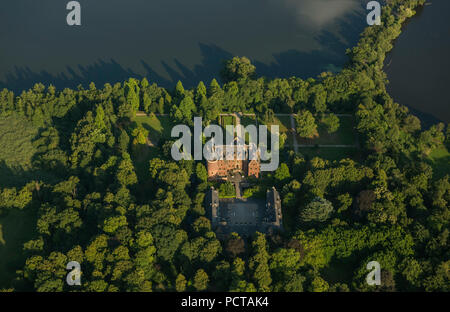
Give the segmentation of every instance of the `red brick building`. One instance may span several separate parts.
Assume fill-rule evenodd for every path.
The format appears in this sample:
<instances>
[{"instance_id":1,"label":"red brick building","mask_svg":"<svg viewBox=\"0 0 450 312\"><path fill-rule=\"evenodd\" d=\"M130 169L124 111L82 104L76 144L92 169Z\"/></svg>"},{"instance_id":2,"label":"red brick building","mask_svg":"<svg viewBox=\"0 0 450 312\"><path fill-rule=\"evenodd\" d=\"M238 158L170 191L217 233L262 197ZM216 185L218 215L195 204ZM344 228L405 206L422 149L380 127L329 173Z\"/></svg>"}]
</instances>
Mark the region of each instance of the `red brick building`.
<instances>
[{"instance_id":1,"label":"red brick building","mask_svg":"<svg viewBox=\"0 0 450 312\"><path fill-rule=\"evenodd\" d=\"M229 174L236 172L240 172L247 176L252 176L258 178L260 173L260 163L259 158L254 160L248 160L248 146L246 145L243 152L244 154L235 147L227 149L225 146L216 147L223 156L221 159L216 160L207 162L208 179L213 180L222 180L226 179Z\"/></svg>"}]
</instances>

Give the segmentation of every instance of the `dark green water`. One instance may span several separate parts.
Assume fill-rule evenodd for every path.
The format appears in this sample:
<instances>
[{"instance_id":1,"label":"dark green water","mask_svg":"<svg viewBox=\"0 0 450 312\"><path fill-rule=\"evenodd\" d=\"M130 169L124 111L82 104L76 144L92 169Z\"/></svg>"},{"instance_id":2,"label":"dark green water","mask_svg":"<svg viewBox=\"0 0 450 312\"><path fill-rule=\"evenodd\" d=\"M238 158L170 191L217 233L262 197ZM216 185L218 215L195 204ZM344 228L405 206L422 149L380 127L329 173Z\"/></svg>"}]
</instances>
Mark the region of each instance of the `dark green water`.
<instances>
[{"instance_id":1,"label":"dark green water","mask_svg":"<svg viewBox=\"0 0 450 312\"><path fill-rule=\"evenodd\" d=\"M401 35L395 43L395 47L387 59L385 70L390 81L388 89L396 102L408 106L428 124L438 121L450 122L450 97L448 92L450 85L450 22L448 17L450 13L450 0L433 0L427 2L432 4L427 5L414 17L405 26Z\"/></svg>"},{"instance_id":2,"label":"dark green water","mask_svg":"<svg viewBox=\"0 0 450 312\"><path fill-rule=\"evenodd\" d=\"M99 86L124 80L132 76L139 78L145 76L163 86L172 87L177 80L182 80L186 86L196 85L199 80L209 81L218 75L222 60L237 55L250 57L257 67L259 74L271 77L288 77L294 75L304 77L313 77L326 70L337 70L346 62L345 49L354 45L365 25L364 7L367 1L363 0L151 0L79 0L82 7L82 27L69 27L66 23L66 0L1 0L0 5L0 88L5 87L18 91L30 87L36 82L51 83L58 87L75 87L80 83L86 85L93 81Z\"/></svg>"}]
</instances>

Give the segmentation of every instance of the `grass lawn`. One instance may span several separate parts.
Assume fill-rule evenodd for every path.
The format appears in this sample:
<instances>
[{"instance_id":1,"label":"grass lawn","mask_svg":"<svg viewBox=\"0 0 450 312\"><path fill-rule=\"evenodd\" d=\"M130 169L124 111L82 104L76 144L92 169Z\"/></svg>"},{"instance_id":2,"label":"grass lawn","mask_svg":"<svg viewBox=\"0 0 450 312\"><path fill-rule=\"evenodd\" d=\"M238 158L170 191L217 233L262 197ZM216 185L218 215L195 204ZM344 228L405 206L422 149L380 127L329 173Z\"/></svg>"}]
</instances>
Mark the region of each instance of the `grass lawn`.
<instances>
[{"instance_id":1,"label":"grass lawn","mask_svg":"<svg viewBox=\"0 0 450 312\"><path fill-rule=\"evenodd\" d=\"M257 124L255 116L251 116L245 115L241 117L241 124L245 127L246 127L250 125L255 125Z\"/></svg>"},{"instance_id":2,"label":"grass lawn","mask_svg":"<svg viewBox=\"0 0 450 312\"><path fill-rule=\"evenodd\" d=\"M219 198L222 199L232 199L236 198L236 195L219 195Z\"/></svg>"},{"instance_id":3,"label":"grass lawn","mask_svg":"<svg viewBox=\"0 0 450 312\"><path fill-rule=\"evenodd\" d=\"M221 126L225 128L228 125L235 125L235 120L234 116L221 116Z\"/></svg>"},{"instance_id":4,"label":"grass lawn","mask_svg":"<svg viewBox=\"0 0 450 312\"><path fill-rule=\"evenodd\" d=\"M313 145L317 144L322 145L354 145L356 140L355 135L354 127L355 123L354 117L350 116L340 116L340 126L336 133L330 134L324 129L318 128L319 133L319 137L315 139L309 139L301 138L297 136L297 140L299 144Z\"/></svg>"},{"instance_id":5,"label":"grass lawn","mask_svg":"<svg viewBox=\"0 0 450 312\"><path fill-rule=\"evenodd\" d=\"M156 116L137 116L135 120L137 124L142 126L149 131L149 138L152 145L157 145L161 138L167 139L171 138L171 130L174 125L170 117L171 116Z\"/></svg>"},{"instance_id":6,"label":"grass lawn","mask_svg":"<svg viewBox=\"0 0 450 312\"><path fill-rule=\"evenodd\" d=\"M317 157L328 160L340 160L345 158L349 158L354 159L358 157L359 153L358 148L347 147L343 148L331 147L323 147L319 148L313 147L299 147L299 152L307 158L310 159Z\"/></svg>"},{"instance_id":7,"label":"grass lawn","mask_svg":"<svg viewBox=\"0 0 450 312\"><path fill-rule=\"evenodd\" d=\"M275 116L273 120L267 124L267 126L276 125L280 126L279 127L280 134L283 133L288 133L291 128L291 124L290 117L288 116Z\"/></svg>"},{"instance_id":8,"label":"grass lawn","mask_svg":"<svg viewBox=\"0 0 450 312\"><path fill-rule=\"evenodd\" d=\"M143 200L148 197L148 190L154 186L154 181L151 179L149 169L150 164L150 160L158 157L162 157L160 150L156 147L152 147L145 145L140 145L133 148L132 159L135 170L138 180L138 184L135 190L138 200L142 199Z\"/></svg>"},{"instance_id":9,"label":"grass lawn","mask_svg":"<svg viewBox=\"0 0 450 312\"><path fill-rule=\"evenodd\" d=\"M224 140L226 140L227 136L226 126L229 125L236 125L235 117L233 116L221 116L221 120L220 124L224 131Z\"/></svg>"},{"instance_id":10,"label":"grass lawn","mask_svg":"<svg viewBox=\"0 0 450 312\"><path fill-rule=\"evenodd\" d=\"M290 116L279 116L275 115L274 119L266 124L270 130L270 126L274 125L278 125L279 127L280 135L284 133L287 135L287 138L284 146L293 148L293 133L291 130L291 125Z\"/></svg>"},{"instance_id":11,"label":"grass lawn","mask_svg":"<svg viewBox=\"0 0 450 312\"><path fill-rule=\"evenodd\" d=\"M0 288L9 288L13 285L10 284L14 277L16 271L22 269L26 259L23 252L23 244L34 237L36 225L36 217L32 211L23 211L14 209L10 211L4 216L0 217L0 229L2 230L3 242L0 240Z\"/></svg>"},{"instance_id":12,"label":"grass lawn","mask_svg":"<svg viewBox=\"0 0 450 312\"><path fill-rule=\"evenodd\" d=\"M247 199L257 198L258 199L266 199L266 189L264 186L260 185L257 185L244 189L242 196L242 198Z\"/></svg>"},{"instance_id":13,"label":"grass lawn","mask_svg":"<svg viewBox=\"0 0 450 312\"><path fill-rule=\"evenodd\" d=\"M434 150L433 150L429 156L429 163L433 168L434 177L435 179L439 179L450 173L450 153L445 146L443 146Z\"/></svg>"},{"instance_id":14,"label":"grass lawn","mask_svg":"<svg viewBox=\"0 0 450 312\"><path fill-rule=\"evenodd\" d=\"M6 117L0 117L0 160L4 161L9 166L16 167L20 167L24 169L27 169L31 167L31 160L36 151L32 143L38 133L38 129L32 126L30 122L17 115L13 115Z\"/></svg>"},{"instance_id":15,"label":"grass lawn","mask_svg":"<svg viewBox=\"0 0 450 312\"><path fill-rule=\"evenodd\" d=\"M245 115L241 117L241 125L244 127L248 127L246 126L252 125L256 126L257 124L256 118L255 116L251 116ZM246 133L245 140L246 144L249 144L250 138L249 133Z\"/></svg>"},{"instance_id":16,"label":"grass lawn","mask_svg":"<svg viewBox=\"0 0 450 312\"><path fill-rule=\"evenodd\" d=\"M133 148L133 161L138 179L140 189L137 190L139 196L140 194L144 198L152 182L149 176L149 164L150 160L157 157L161 157L159 147L158 149L158 144L161 139L171 139L171 131L174 124L169 116L157 116L153 115L151 116L136 116L135 122L149 131L149 142L150 146L146 145L140 145Z\"/></svg>"},{"instance_id":17,"label":"grass lawn","mask_svg":"<svg viewBox=\"0 0 450 312\"><path fill-rule=\"evenodd\" d=\"M8 116L0 116L0 187L20 187L27 183L30 179L38 179L48 182L54 179L51 172L45 172L38 170L32 170L31 165L32 159L37 150L33 143L38 134L38 129L29 122L20 116L15 114Z\"/></svg>"}]
</instances>

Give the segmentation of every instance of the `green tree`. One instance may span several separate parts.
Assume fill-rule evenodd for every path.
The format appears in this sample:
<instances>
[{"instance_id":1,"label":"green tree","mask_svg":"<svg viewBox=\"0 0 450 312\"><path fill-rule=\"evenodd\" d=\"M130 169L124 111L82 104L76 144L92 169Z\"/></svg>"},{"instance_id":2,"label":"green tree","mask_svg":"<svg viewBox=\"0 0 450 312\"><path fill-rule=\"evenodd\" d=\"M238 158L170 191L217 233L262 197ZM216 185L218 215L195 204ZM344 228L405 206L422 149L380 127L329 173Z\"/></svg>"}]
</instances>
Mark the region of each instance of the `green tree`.
<instances>
[{"instance_id":1,"label":"green tree","mask_svg":"<svg viewBox=\"0 0 450 312\"><path fill-rule=\"evenodd\" d=\"M182 274L178 274L177 278L176 279L175 287L177 292L184 292L186 289L187 282L185 276Z\"/></svg>"},{"instance_id":2,"label":"green tree","mask_svg":"<svg viewBox=\"0 0 450 312\"><path fill-rule=\"evenodd\" d=\"M113 217L109 218L106 220L104 222L103 230L108 233L113 233L120 227L125 226L127 225L127 221L125 216L116 216L118 217Z\"/></svg>"},{"instance_id":3,"label":"green tree","mask_svg":"<svg viewBox=\"0 0 450 312\"><path fill-rule=\"evenodd\" d=\"M198 104L200 104L202 100L202 99L206 98L207 94L207 90L205 85L204 85L203 81L200 81L196 89L195 94L195 102Z\"/></svg>"},{"instance_id":4,"label":"green tree","mask_svg":"<svg viewBox=\"0 0 450 312\"><path fill-rule=\"evenodd\" d=\"M199 269L196 273L194 279L193 286L194 286L196 290L201 291L206 290L208 286L209 280L209 278L207 274L203 269Z\"/></svg>"},{"instance_id":5,"label":"green tree","mask_svg":"<svg viewBox=\"0 0 450 312\"><path fill-rule=\"evenodd\" d=\"M192 225L193 228L196 233L205 233L211 231L211 223L209 219L204 217L200 217L196 219Z\"/></svg>"},{"instance_id":6,"label":"green tree","mask_svg":"<svg viewBox=\"0 0 450 312\"><path fill-rule=\"evenodd\" d=\"M198 163L196 167L196 173L197 179L201 182L207 182L208 176L208 175L207 171L205 167L202 163Z\"/></svg>"},{"instance_id":7,"label":"green tree","mask_svg":"<svg viewBox=\"0 0 450 312\"><path fill-rule=\"evenodd\" d=\"M15 188L8 188L0 189L0 215L3 209L8 208L6 209L15 208L22 209L26 207L32 200L32 191L33 191L32 187L33 183L30 183L19 191Z\"/></svg>"},{"instance_id":8,"label":"green tree","mask_svg":"<svg viewBox=\"0 0 450 312\"><path fill-rule=\"evenodd\" d=\"M275 176L274 174L275 179L279 182L281 182L285 181L290 178L290 173L287 164L283 163L282 162L275 172Z\"/></svg>"},{"instance_id":9,"label":"green tree","mask_svg":"<svg viewBox=\"0 0 450 312\"><path fill-rule=\"evenodd\" d=\"M305 208L301 210L300 219L304 222L309 222L314 221L323 222L327 220L330 216L334 209L331 202L325 199L318 197L316 197L313 201L308 204Z\"/></svg>"},{"instance_id":10,"label":"green tree","mask_svg":"<svg viewBox=\"0 0 450 312\"><path fill-rule=\"evenodd\" d=\"M129 154L125 153L124 152L123 157L123 158L118 167L117 176L116 174L117 179L120 183L121 184L125 186L133 185L137 183L137 178L131 158Z\"/></svg>"},{"instance_id":11,"label":"green tree","mask_svg":"<svg viewBox=\"0 0 450 312\"><path fill-rule=\"evenodd\" d=\"M181 81L178 81L175 88L175 98L177 98L181 100L185 95L185 90Z\"/></svg>"},{"instance_id":12,"label":"green tree","mask_svg":"<svg viewBox=\"0 0 450 312\"><path fill-rule=\"evenodd\" d=\"M445 143L448 150L450 150L450 126L448 125L447 124L446 137Z\"/></svg>"},{"instance_id":13,"label":"green tree","mask_svg":"<svg viewBox=\"0 0 450 312\"><path fill-rule=\"evenodd\" d=\"M221 73L221 79L225 82L235 81L241 79L252 79L255 77L255 73L256 69L254 65L252 65L250 60L245 57L234 57L230 60L226 61L223 69Z\"/></svg>"},{"instance_id":14,"label":"green tree","mask_svg":"<svg viewBox=\"0 0 450 312\"><path fill-rule=\"evenodd\" d=\"M143 108L146 113L154 113L155 111L152 106L152 101L148 93L146 92L144 92L142 99L142 104Z\"/></svg>"},{"instance_id":15,"label":"green tree","mask_svg":"<svg viewBox=\"0 0 450 312\"><path fill-rule=\"evenodd\" d=\"M268 263L270 257L267 250L267 242L264 234L257 232L255 238L252 243L253 255L250 259L249 264L249 268L252 274L253 279L258 287L262 290L268 290L268 288L272 282L272 280Z\"/></svg>"},{"instance_id":16,"label":"green tree","mask_svg":"<svg viewBox=\"0 0 450 312\"><path fill-rule=\"evenodd\" d=\"M296 129L297 133L300 137L307 138L313 138L317 136L318 136L317 127L315 120L315 119L311 113L312 112L306 111L308 110L303 110L298 113L296 117L297 126Z\"/></svg>"},{"instance_id":17,"label":"green tree","mask_svg":"<svg viewBox=\"0 0 450 312\"><path fill-rule=\"evenodd\" d=\"M142 125L140 125L132 131L132 136L134 137L133 141L133 145L142 144L146 144L149 133L149 131L145 129Z\"/></svg>"},{"instance_id":18,"label":"green tree","mask_svg":"<svg viewBox=\"0 0 450 312\"><path fill-rule=\"evenodd\" d=\"M192 123L193 116L193 112L194 112L196 108L194 103L191 97L187 96L180 102L179 109L183 117L183 121L190 124Z\"/></svg>"},{"instance_id":19,"label":"green tree","mask_svg":"<svg viewBox=\"0 0 450 312\"><path fill-rule=\"evenodd\" d=\"M430 154L432 150L440 146L444 143L445 139L445 136L443 132L444 128L444 125L445 124L441 123L437 125L434 125L428 130L421 133L418 144L419 150L426 155Z\"/></svg>"},{"instance_id":20,"label":"green tree","mask_svg":"<svg viewBox=\"0 0 450 312\"><path fill-rule=\"evenodd\" d=\"M125 130L120 130L120 135L118 141L118 148L120 153L123 154L124 152L128 152L129 142L130 144L130 139L128 135Z\"/></svg>"},{"instance_id":21,"label":"green tree","mask_svg":"<svg viewBox=\"0 0 450 312\"><path fill-rule=\"evenodd\" d=\"M327 107L326 103L327 97L327 93L322 84L317 84L312 88L312 92L310 100L310 104L313 109L315 113L322 113L326 111Z\"/></svg>"},{"instance_id":22,"label":"green tree","mask_svg":"<svg viewBox=\"0 0 450 312\"><path fill-rule=\"evenodd\" d=\"M318 276L314 278L308 290L311 292L327 292L329 289L329 284L322 278Z\"/></svg>"},{"instance_id":23,"label":"green tree","mask_svg":"<svg viewBox=\"0 0 450 312\"><path fill-rule=\"evenodd\" d=\"M98 130L104 130L106 129L105 118L105 114L103 109L101 105L98 105L96 111L95 124Z\"/></svg>"},{"instance_id":24,"label":"green tree","mask_svg":"<svg viewBox=\"0 0 450 312\"><path fill-rule=\"evenodd\" d=\"M236 192L235 187L231 182L227 181L227 182L221 184L219 188L219 192L220 196L225 197L231 197L236 196Z\"/></svg>"},{"instance_id":25,"label":"green tree","mask_svg":"<svg viewBox=\"0 0 450 312\"><path fill-rule=\"evenodd\" d=\"M329 134L334 133L339 129L340 125L340 121L338 117L334 114L327 114L323 116L321 120L321 123Z\"/></svg>"},{"instance_id":26,"label":"green tree","mask_svg":"<svg viewBox=\"0 0 450 312\"><path fill-rule=\"evenodd\" d=\"M303 283L305 282L306 278L299 274L294 274L294 275L287 277L284 287L284 290L287 292L303 292Z\"/></svg>"},{"instance_id":27,"label":"green tree","mask_svg":"<svg viewBox=\"0 0 450 312\"><path fill-rule=\"evenodd\" d=\"M139 93L140 95L139 81L138 81L134 79L129 79L129 81L125 83L124 89L125 95L124 93L127 102L130 106L131 107L131 111L134 115L139 109L140 105L140 98Z\"/></svg>"}]
</instances>

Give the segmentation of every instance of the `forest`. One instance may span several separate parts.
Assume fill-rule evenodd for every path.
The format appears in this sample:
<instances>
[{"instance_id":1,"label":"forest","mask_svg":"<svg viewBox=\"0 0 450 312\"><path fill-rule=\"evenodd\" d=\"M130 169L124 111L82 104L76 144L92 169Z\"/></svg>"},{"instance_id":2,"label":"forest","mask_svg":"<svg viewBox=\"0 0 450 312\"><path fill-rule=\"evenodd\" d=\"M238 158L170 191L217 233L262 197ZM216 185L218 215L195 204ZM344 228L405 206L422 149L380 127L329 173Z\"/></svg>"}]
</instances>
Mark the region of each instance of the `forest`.
<instances>
[{"instance_id":1,"label":"forest","mask_svg":"<svg viewBox=\"0 0 450 312\"><path fill-rule=\"evenodd\" d=\"M423 129L420 119L410 113L405 103L397 104L386 91L388 81L382 67L404 24L426 0L392 0L382 7L381 26L370 26L364 30L357 45L347 51L348 63L338 74L325 72L315 78L269 79L255 75L255 68L247 57L236 57L225 62L219 78L187 90L180 81L172 91L145 80L132 79L119 84L60 90L39 84L19 95L5 89L0 92L0 291L162 292L207 291L247 292L450 291L449 225L450 219L450 127L442 123ZM344 123L343 114L354 115L358 142L357 151L350 156L339 152L330 158L316 147L307 153L301 149L296 154L285 136L278 171L264 174L257 187L247 190L246 196L256 196L267 187L276 186L281 195L285 227L284 231L242 237L234 233L223 239L218 239L205 212L205 192L212 184L207 180L206 163L201 161L174 161L169 154L173 139L164 134L171 122L193 125L193 116L202 117L204 124L216 123L223 112L253 113L260 123L270 124L277 114L296 114L296 131L299 138L314 139L320 133L336 133ZM143 112L148 116L168 116L170 120L161 123L157 140L151 140L154 129L138 121L136 115ZM80 262L82 270L82 286L66 285L67 265L70 261ZM368 286L366 264L374 260L380 262L382 286ZM233 192L225 184L221 193Z\"/></svg>"}]
</instances>

